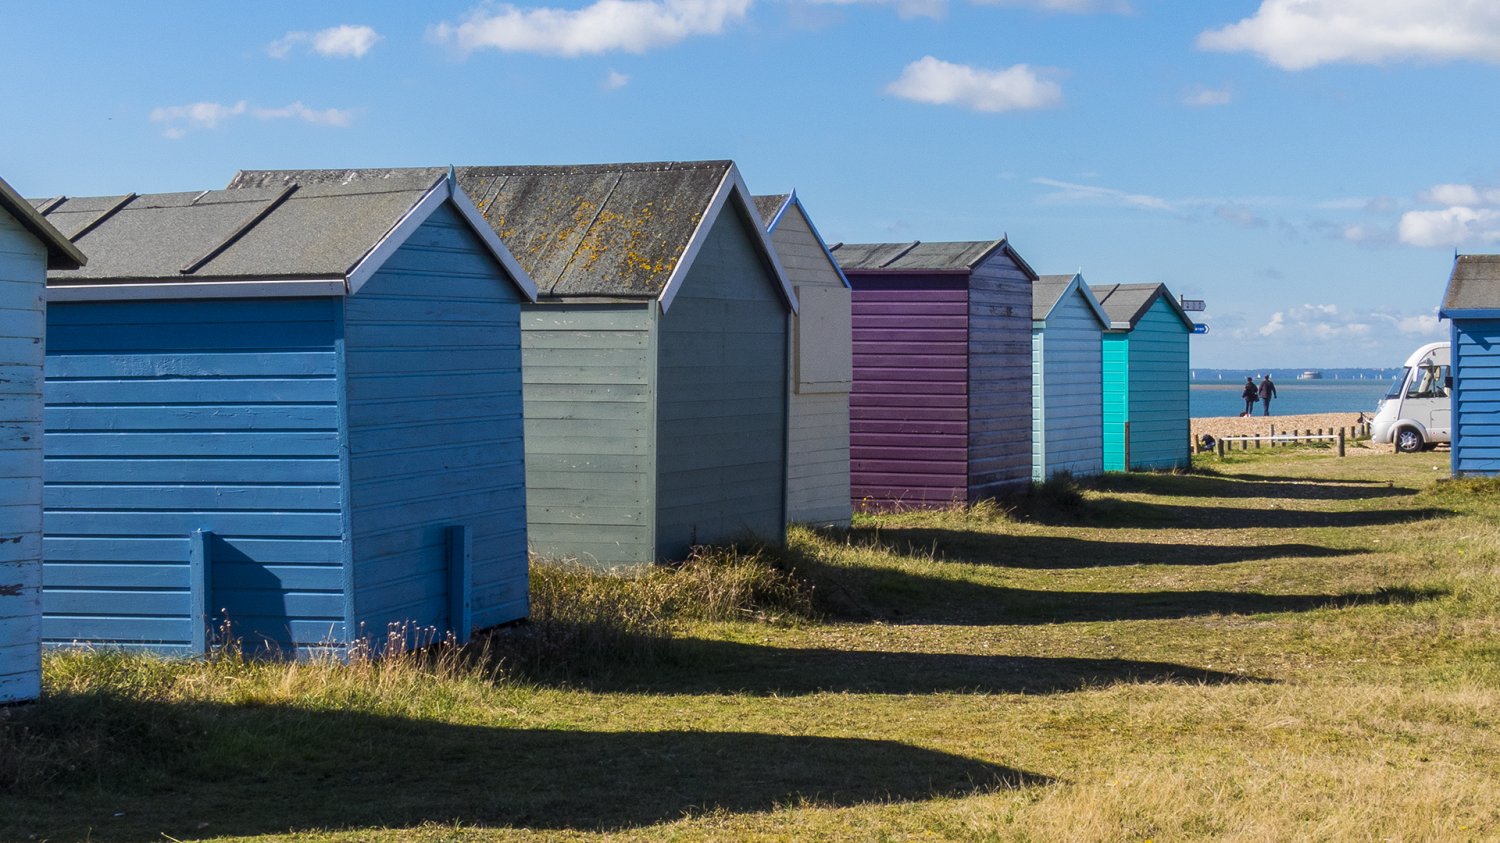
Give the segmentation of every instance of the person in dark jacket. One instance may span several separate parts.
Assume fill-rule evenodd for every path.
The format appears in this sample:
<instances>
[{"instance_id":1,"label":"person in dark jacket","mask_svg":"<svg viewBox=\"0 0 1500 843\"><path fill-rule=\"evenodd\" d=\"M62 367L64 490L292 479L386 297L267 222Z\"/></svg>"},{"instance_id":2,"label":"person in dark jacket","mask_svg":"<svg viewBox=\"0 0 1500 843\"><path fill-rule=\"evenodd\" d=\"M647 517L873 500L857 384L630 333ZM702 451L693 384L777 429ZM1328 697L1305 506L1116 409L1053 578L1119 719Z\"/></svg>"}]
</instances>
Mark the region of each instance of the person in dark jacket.
<instances>
[{"instance_id":1,"label":"person in dark jacket","mask_svg":"<svg viewBox=\"0 0 1500 843\"><path fill-rule=\"evenodd\" d=\"M1264 375L1259 387L1258 393L1264 408L1264 415L1269 417L1270 413L1271 400L1277 396L1276 388L1269 373Z\"/></svg>"},{"instance_id":2,"label":"person in dark jacket","mask_svg":"<svg viewBox=\"0 0 1500 843\"><path fill-rule=\"evenodd\" d=\"M1247 376L1246 382L1242 392L1242 397L1245 402L1245 406L1244 410L1240 415L1244 417L1252 415L1255 407L1259 399L1259 392L1254 382L1252 377Z\"/></svg>"}]
</instances>

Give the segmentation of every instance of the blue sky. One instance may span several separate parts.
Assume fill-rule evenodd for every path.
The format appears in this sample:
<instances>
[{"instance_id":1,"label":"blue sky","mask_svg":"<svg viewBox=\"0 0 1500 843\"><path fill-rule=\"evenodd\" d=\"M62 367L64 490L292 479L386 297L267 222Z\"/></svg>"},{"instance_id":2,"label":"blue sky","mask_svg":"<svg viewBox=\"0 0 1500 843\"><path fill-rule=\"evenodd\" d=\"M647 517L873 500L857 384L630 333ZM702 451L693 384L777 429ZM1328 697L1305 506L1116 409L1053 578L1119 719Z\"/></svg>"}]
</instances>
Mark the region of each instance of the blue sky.
<instances>
[{"instance_id":1,"label":"blue sky","mask_svg":"<svg viewBox=\"0 0 1500 843\"><path fill-rule=\"evenodd\" d=\"M1092 284L1155 281L1207 303L1210 334L1194 338L1195 367L1397 366L1412 346L1447 334L1434 316L1455 252L1500 252L1500 160L1494 155L1500 4L1470 0L1255 0L1194 3L1155 0L605 0L559 4L264 2L0 3L4 31L0 174L28 196L144 193L221 187L238 168L560 163L733 157L755 192L797 190L829 241L982 240L1004 235L1043 274L1081 270Z\"/></svg>"}]
</instances>

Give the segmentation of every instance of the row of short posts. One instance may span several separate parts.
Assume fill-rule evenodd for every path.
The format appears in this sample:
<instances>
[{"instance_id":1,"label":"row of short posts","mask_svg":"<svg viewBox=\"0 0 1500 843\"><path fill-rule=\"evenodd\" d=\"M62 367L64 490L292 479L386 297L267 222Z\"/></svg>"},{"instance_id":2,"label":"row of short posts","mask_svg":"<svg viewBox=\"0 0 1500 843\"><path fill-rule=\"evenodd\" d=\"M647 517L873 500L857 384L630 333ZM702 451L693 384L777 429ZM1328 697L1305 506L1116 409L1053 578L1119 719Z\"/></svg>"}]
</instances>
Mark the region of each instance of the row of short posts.
<instances>
[{"instance_id":1,"label":"row of short posts","mask_svg":"<svg viewBox=\"0 0 1500 843\"><path fill-rule=\"evenodd\" d=\"M1371 433L1371 424L1362 423L1351 427L1327 428L1309 429L1305 431L1294 429L1288 434L1282 433L1291 439L1283 444L1300 444L1296 441L1303 436L1314 437L1336 436L1337 455L1343 458L1346 454L1346 441L1350 438L1368 438ZM1270 432L1266 437L1248 437L1238 440L1242 450L1249 450L1252 439L1257 450L1262 447L1262 439L1266 440L1267 447L1274 447L1279 443L1274 439L1277 435L1274 425L1271 425ZM1226 447L1225 438L1220 438L1215 441L1218 457L1222 459L1228 450L1232 449L1232 444Z\"/></svg>"}]
</instances>

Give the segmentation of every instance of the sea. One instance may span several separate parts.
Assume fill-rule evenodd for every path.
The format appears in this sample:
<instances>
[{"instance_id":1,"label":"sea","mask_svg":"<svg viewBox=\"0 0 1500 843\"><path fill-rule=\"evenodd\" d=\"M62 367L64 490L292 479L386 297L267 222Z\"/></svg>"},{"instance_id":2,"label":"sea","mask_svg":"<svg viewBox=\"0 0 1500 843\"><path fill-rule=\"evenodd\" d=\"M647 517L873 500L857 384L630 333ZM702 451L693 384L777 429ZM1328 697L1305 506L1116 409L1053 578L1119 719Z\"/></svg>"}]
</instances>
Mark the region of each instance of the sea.
<instances>
[{"instance_id":1,"label":"sea","mask_svg":"<svg viewBox=\"0 0 1500 843\"><path fill-rule=\"evenodd\" d=\"M1295 374L1285 380L1279 378L1272 372L1278 395L1271 405L1272 415L1289 415L1344 412L1373 414L1380 399L1385 394L1394 375L1383 372L1362 378L1297 380ZM1241 395L1245 376L1206 379L1207 372L1199 371L1190 384L1190 411L1193 418L1238 416L1245 406ZM1264 411L1257 403L1256 415Z\"/></svg>"}]
</instances>

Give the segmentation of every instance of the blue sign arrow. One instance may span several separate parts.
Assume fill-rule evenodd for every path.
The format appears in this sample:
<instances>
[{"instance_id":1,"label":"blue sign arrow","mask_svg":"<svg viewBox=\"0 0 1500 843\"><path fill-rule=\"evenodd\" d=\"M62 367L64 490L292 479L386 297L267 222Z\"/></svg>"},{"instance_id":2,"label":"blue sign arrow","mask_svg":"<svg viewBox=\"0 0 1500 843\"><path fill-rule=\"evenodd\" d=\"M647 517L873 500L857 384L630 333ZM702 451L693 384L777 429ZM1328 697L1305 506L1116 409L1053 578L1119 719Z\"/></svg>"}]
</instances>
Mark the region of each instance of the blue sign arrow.
<instances>
[{"instance_id":1,"label":"blue sign arrow","mask_svg":"<svg viewBox=\"0 0 1500 843\"><path fill-rule=\"evenodd\" d=\"M1209 325L1202 323L1194 323L1194 325L1191 333L1196 334L1207 334L1209 331Z\"/></svg>"}]
</instances>

